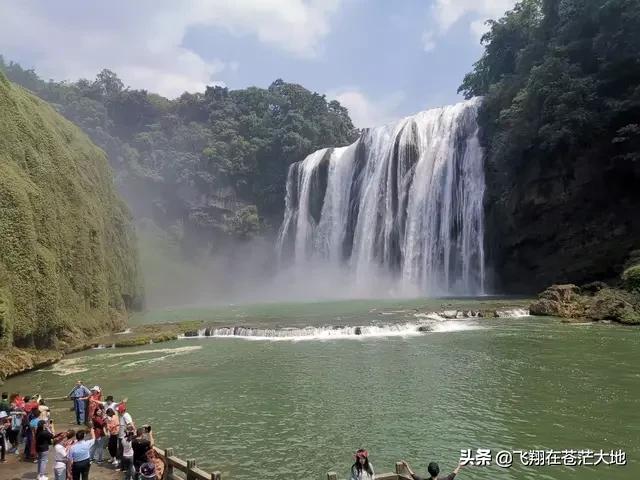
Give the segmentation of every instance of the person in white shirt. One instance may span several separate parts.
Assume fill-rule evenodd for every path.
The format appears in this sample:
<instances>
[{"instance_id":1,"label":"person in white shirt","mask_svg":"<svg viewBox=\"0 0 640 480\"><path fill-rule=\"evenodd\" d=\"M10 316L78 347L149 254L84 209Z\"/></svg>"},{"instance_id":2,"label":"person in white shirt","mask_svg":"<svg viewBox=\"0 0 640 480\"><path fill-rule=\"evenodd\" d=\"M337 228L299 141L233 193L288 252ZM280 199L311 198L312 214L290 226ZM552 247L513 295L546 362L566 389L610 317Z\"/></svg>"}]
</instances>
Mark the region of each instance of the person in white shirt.
<instances>
[{"instance_id":1,"label":"person in white shirt","mask_svg":"<svg viewBox=\"0 0 640 480\"><path fill-rule=\"evenodd\" d=\"M67 475L68 455L68 447L75 437L75 432L71 430L69 431L60 433L54 437L53 441L54 445L54 476L55 480L66 480Z\"/></svg>"},{"instance_id":2,"label":"person in white shirt","mask_svg":"<svg viewBox=\"0 0 640 480\"><path fill-rule=\"evenodd\" d=\"M119 430L118 434L119 442L119 449L118 447L119 458L122 463L123 451L123 440L127 431L129 427L135 429L132 417L126 410L126 403L122 402L117 406L117 411L119 415Z\"/></svg>"}]
</instances>

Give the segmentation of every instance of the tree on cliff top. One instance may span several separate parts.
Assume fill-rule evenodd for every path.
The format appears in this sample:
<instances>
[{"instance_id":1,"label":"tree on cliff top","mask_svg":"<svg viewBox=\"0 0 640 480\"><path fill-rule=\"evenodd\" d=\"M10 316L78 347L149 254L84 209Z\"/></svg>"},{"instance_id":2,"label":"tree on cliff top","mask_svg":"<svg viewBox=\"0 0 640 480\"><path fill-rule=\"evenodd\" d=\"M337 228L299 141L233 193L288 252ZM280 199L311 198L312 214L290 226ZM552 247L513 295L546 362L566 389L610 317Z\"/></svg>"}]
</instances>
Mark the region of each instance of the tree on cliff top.
<instances>
[{"instance_id":1,"label":"tree on cliff top","mask_svg":"<svg viewBox=\"0 0 640 480\"><path fill-rule=\"evenodd\" d=\"M14 63L6 63L0 57L0 67L10 79L24 86L54 105L57 110L84 130L94 142L105 150L116 173L116 182L137 218L150 218L167 231L177 226L183 230L185 251L192 251L195 245L214 244L216 237L234 234L235 213L254 205L261 223L267 229L276 229L282 217L287 169L292 162L299 161L314 150L328 146L345 145L356 139L357 133L344 106L298 85L276 80L266 89L251 87L239 91L216 86L208 87L203 93L185 93L173 101L146 91L127 89L115 73L104 69L94 81L82 80L74 83L42 81L33 70L26 70Z\"/></svg>"},{"instance_id":2,"label":"tree on cliff top","mask_svg":"<svg viewBox=\"0 0 640 480\"><path fill-rule=\"evenodd\" d=\"M635 0L523 0L500 20L488 22L491 29L481 38L486 50L471 73L467 74L459 90L467 97L481 95L485 97L481 120L490 157L502 157L515 161L525 158L524 152L538 149L546 155L576 156L582 150L593 147L594 139L608 143L610 153L622 161L639 162L640 151L640 3Z\"/></svg>"}]
</instances>

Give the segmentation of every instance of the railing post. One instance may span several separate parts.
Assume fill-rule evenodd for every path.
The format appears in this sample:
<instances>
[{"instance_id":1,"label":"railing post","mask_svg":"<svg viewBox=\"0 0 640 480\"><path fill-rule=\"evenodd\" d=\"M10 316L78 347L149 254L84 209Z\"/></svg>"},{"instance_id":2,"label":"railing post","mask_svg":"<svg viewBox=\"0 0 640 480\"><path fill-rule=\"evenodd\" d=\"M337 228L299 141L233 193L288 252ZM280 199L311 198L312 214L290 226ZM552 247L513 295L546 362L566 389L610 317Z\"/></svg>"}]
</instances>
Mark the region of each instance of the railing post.
<instances>
[{"instance_id":1,"label":"railing post","mask_svg":"<svg viewBox=\"0 0 640 480\"><path fill-rule=\"evenodd\" d=\"M397 475L408 475L408 472L403 462L396 462L395 470Z\"/></svg>"},{"instance_id":2,"label":"railing post","mask_svg":"<svg viewBox=\"0 0 640 480\"><path fill-rule=\"evenodd\" d=\"M327 480L337 480L337 474L334 472L331 472L327 473Z\"/></svg>"},{"instance_id":3,"label":"railing post","mask_svg":"<svg viewBox=\"0 0 640 480\"><path fill-rule=\"evenodd\" d=\"M174 471L173 464L169 461L169 457L172 457L174 454L174 449L172 448L168 448L164 450L164 458L166 466L166 476L167 480L173 480Z\"/></svg>"},{"instance_id":4,"label":"railing post","mask_svg":"<svg viewBox=\"0 0 640 480\"><path fill-rule=\"evenodd\" d=\"M195 480L195 476L193 475L192 470L196 465L196 461L193 459L189 459L186 461L187 465L186 478L188 480Z\"/></svg>"},{"instance_id":5,"label":"railing post","mask_svg":"<svg viewBox=\"0 0 640 480\"><path fill-rule=\"evenodd\" d=\"M211 473L211 480L221 480L221 473L218 471L216 471Z\"/></svg>"}]
</instances>

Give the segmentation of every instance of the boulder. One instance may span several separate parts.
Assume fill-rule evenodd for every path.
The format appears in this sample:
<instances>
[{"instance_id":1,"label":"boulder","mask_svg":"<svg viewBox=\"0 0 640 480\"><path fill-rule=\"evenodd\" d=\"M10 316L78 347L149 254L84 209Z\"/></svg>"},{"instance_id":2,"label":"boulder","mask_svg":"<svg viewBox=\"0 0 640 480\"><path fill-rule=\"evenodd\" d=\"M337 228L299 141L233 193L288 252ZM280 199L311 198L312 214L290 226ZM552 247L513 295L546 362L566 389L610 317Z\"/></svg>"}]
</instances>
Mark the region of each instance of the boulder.
<instances>
[{"instance_id":1,"label":"boulder","mask_svg":"<svg viewBox=\"0 0 640 480\"><path fill-rule=\"evenodd\" d=\"M531 315L550 316L555 316L565 318L584 318L586 307L584 298L579 287L573 284L565 284L563 285L553 285L540 294L537 300L532 303L529 308Z\"/></svg>"},{"instance_id":2,"label":"boulder","mask_svg":"<svg viewBox=\"0 0 640 480\"><path fill-rule=\"evenodd\" d=\"M586 316L591 319L601 321L613 321L625 324L640 324L640 300L638 296L622 290L608 288L601 290L594 296L590 300L589 305L586 311Z\"/></svg>"}]
</instances>

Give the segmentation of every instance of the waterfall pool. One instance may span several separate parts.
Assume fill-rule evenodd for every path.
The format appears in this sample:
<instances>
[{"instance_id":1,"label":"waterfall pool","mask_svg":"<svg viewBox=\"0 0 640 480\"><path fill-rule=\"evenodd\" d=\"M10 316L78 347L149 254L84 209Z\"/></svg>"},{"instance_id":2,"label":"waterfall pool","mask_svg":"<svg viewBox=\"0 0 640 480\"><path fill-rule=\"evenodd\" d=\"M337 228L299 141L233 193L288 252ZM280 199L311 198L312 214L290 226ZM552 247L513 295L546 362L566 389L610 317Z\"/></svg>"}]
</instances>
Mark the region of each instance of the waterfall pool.
<instances>
[{"instance_id":1,"label":"waterfall pool","mask_svg":"<svg viewBox=\"0 0 640 480\"><path fill-rule=\"evenodd\" d=\"M322 478L332 469L346 478L354 449L366 447L378 472L393 470L395 461L405 458L423 472L428 461L439 461L444 472L455 466L462 449L520 450L623 449L627 456L627 466L525 467L516 459L512 468L470 467L461 472L460 479L542 479L567 480L640 478L640 330L613 325L594 324L570 325L555 319L523 318L471 319L476 328L449 328L412 335L329 338L301 341L246 340L230 338L188 339L128 349L93 350L72 355L51 367L9 379L2 390L58 396L66 394L77 378L100 385L106 393L128 398L130 411L140 423L152 423L159 445L173 446L182 458L196 458L201 466L222 471L224 478L239 479ZM346 302L335 316L349 319L379 316L400 321L408 311L415 313L415 303L384 303ZM299 309L322 318L339 303L279 306L284 319ZM263 306L268 323L277 315L278 305Z\"/></svg>"}]
</instances>

